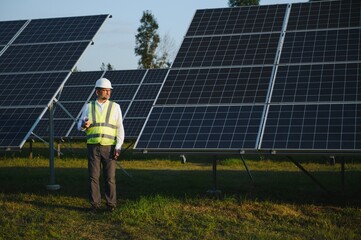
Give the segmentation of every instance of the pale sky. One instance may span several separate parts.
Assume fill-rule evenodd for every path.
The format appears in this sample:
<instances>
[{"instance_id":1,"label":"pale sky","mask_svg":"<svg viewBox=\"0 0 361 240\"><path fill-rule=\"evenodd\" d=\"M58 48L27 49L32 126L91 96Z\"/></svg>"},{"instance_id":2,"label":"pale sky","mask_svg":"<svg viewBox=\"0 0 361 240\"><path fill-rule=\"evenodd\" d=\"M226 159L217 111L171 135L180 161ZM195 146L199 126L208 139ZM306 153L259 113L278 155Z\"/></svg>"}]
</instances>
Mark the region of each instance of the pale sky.
<instances>
[{"instance_id":1,"label":"pale sky","mask_svg":"<svg viewBox=\"0 0 361 240\"><path fill-rule=\"evenodd\" d=\"M137 69L139 58L134 55L135 37L143 12L149 9L154 16L159 26L158 32L161 37L167 34L174 42L177 51L197 9L217 8L228 7L228 0L184 0L180 1L158 0L135 0L131 1L117 0L60 0L56 1L46 0L0 0L0 21L28 19L81 16L103 14L111 14L113 18L107 19L94 39L94 45L89 46L78 62L77 67L83 71L93 71L99 70L102 63L111 63L117 70L132 69ZM307 0L261 0L260 5L305 2Z\"/></svg>"}]
</instances>

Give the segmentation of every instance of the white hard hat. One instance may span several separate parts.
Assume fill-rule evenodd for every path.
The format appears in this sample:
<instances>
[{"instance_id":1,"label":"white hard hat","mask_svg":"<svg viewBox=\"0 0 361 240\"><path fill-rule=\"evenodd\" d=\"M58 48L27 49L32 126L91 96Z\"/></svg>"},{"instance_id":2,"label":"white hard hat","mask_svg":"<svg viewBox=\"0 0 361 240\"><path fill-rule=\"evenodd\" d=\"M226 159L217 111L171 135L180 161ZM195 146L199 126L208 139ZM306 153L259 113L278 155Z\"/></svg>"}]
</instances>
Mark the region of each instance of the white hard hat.
<instances>
[{"instance_id":1,"label":"white hard hat","mask_svg":"<svg viewBox=\"0 0 361 240\"><path fill-rule=\"evenodd\" d=\"M101 78L97 80L95 86L95 88L102 88L109 89L113 89L111 85L111 83L108 79L104 78Z\"/></svg>"}]
</instances>

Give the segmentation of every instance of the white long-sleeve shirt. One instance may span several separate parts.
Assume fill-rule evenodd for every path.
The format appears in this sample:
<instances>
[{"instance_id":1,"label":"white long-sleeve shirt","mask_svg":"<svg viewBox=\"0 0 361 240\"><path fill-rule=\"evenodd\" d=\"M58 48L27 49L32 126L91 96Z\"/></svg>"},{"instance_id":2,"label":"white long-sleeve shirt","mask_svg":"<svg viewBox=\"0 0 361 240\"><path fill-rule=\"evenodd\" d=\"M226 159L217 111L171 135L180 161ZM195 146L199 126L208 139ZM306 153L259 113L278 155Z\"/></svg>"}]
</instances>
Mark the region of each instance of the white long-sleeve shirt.
<instances>
[{"instance_id":1,"label":"white long-sleeve shirt","mask_svg":"<svg viewBox=\"0 0 361 240\"><path fill-rule=\"evenodd\" d=\"M121 110L120 105L114 102L115 106L114 107L114 111L111 117L112 117L115 122L116 122L117 130L116 142L115 149L120 149L122 145L124 142L124 134L125 136L124 130L122 114ZM84 118L88 118L89 120L89 103L88 103L81 116L78 122L77 129L81 131L85 131L87 129L82 127ZM100 108L99 109L101 113L104 109L104 107L106 102L102 103L97 102L99 101L94 101L96 102L96 108Z\"/></svg>"}]
</instances>

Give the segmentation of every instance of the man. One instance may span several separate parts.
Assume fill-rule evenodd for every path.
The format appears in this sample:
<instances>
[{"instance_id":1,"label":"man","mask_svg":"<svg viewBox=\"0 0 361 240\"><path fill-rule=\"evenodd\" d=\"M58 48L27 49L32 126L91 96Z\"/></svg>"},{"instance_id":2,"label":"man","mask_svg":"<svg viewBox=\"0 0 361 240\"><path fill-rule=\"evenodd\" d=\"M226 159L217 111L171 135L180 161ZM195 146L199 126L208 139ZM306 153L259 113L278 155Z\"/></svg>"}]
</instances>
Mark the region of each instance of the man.
<instances>
[{"instance_id":1,"label":"man","mask_svg":"<svg viewBox=\"0 0 361 240\"><path fill-rule=\"evenodd\" d=\"M124 141L124 131L122 113L119 104L118 104L109 100L112 88L111 83L107 78L101 78L96 81L95 87L97 99L87 104L78 123L78 130L85 131L87 136L87 144L88 166L90 190L90 202L94 210L100 209L101 203L101 197L99 181L101 166L102 164L105 183L105 197L108 210L113 211L115 210L117 201L116 198L116 184L115 175L116 165L115 161L119 156L121 147Z\"/></svg>"}]
</instances>

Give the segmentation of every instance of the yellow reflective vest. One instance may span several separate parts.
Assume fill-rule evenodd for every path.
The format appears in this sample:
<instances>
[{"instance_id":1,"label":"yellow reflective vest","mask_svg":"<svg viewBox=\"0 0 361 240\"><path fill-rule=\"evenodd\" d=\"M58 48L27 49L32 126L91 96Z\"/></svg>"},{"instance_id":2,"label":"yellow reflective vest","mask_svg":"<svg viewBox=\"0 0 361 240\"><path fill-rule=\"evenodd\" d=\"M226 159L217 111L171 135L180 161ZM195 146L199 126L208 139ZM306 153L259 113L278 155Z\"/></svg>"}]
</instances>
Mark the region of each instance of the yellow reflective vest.
<instances>
[{"instance_id":1,"label":"yellow reflective vest","mask_svg":"<svg viewBox=\"0 0 361 240\"><path fill-rule=\"evenodd\" d=\"M96 107L96 103L97 102L93 101L89 103L89 113L88 115L89 119L92 123L90 127L86 130L87 140L87 144L113 145L117 144L116 143L117 130L116 121L111 117L113 114L115 106L114 102L108 100L105 104L104 109L101 113L98 107Z\"/></svg>"}]
</instances>

